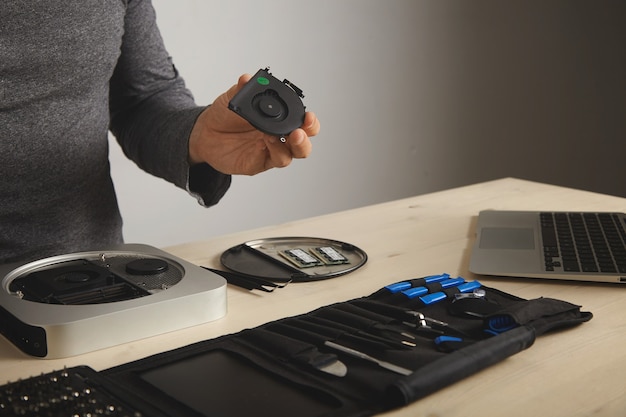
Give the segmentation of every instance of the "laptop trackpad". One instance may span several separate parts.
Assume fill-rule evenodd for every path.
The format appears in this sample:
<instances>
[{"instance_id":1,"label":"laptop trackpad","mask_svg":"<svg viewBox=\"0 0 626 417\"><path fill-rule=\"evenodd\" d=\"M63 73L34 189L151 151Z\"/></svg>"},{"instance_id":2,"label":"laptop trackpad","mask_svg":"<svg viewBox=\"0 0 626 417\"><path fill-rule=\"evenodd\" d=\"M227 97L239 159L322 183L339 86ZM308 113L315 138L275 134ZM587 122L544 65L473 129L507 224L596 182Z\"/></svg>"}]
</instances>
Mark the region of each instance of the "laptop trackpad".
<instances>
[{"instance_id":1,"label":"laptop trackpad","mask_svg":"<svg viewBox=\"0 0 626 417\"><path fill-rule=\"evenodd\" d=\"M479 246L482 249L524 249L531 250L535 248L534 241L534 232L532 228L503 228L497 227L495 228L484 228L481 232L481 236Z\"/></svg>"}]
</instances>

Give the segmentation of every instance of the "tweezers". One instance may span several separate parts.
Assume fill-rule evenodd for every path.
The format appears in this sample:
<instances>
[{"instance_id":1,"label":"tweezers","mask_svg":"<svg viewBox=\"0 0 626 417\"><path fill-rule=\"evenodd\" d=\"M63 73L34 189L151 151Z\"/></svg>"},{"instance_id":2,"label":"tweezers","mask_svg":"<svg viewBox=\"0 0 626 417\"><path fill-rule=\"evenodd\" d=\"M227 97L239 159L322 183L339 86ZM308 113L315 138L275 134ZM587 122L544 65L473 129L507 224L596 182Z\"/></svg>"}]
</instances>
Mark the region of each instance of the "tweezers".
<instances>
[{"instance_id":1,"label":"tweezers","mask_svg":"<svg viewBox=\"0 0 626 417\"><path fill-rule=\"evenodd\" d=\"M290 281L283 284L277 284L271 281L260 278L248 276L233 272L214 269L209 267L201 266L204 269L220 275L230 284L249 290L258 290L266 292L272 292L276 289L285 287Z\"/></svg>"}]
</instances>

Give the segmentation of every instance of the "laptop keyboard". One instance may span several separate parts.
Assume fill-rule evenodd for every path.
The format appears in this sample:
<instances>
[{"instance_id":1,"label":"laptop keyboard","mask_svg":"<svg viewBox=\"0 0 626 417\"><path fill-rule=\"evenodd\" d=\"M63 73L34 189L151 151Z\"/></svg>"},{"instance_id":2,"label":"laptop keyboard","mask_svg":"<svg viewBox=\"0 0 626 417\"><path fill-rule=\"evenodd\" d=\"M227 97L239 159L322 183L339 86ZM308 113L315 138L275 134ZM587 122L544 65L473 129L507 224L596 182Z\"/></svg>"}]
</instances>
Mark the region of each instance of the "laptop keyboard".
<instances>
[{"instance_id":1,"label":"laptop keyboard","mask_svg":"<svg viewBox=\"0 0 626 417\"><path fill-rule=\"evenodd\" d=\"M626 273L626 232L618 215L614 213L595 213L583 212L579 213L553 212L542 212L540 215L546 271L583 272L620 273Z\"/></svg>"}]
</instances>

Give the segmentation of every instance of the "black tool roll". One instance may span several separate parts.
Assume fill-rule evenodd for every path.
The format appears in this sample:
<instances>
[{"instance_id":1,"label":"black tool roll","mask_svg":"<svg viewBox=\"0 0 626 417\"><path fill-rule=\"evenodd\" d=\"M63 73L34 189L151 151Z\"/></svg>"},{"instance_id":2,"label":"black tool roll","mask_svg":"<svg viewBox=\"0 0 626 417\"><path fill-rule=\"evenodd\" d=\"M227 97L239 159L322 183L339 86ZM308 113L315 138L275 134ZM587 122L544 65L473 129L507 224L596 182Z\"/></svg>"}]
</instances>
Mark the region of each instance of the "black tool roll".
<instances>
[{"instance_id":1,"label":"black tool roll","mask_svg":"<svg viewBox=\"0 0 626 417\"><path fill-rule=\"evenodd\" d=\"M104 375L123 391L133 396L130 401L147 402L168 416L288 416L311 417L367 416L408 404L531 346L536 337L552 329L575 325L592 319L591 313L581 312L579 306L549 298L526 300L503 292L442 274L389 285L369 296L323 307L303 315L286 318L257 327L160 354L104 371Z\"/></svg>"}]
</instances>

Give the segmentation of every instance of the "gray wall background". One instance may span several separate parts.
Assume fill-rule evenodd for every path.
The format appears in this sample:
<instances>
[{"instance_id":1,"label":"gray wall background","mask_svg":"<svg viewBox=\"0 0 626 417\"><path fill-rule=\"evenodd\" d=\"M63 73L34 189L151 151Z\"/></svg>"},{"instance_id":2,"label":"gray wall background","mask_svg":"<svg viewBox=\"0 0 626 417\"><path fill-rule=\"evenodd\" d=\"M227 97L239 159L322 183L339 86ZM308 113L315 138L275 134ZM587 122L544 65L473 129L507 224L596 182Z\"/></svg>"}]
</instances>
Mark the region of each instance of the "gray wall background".
<instances>
[{"instance_id":1,"label":"gray wall background","mask_svg":"<svg viewBox=\"0 0 626 417\"><path fill-rule=\"evenodd\" d=\"M164 246L430 192L496 178L510 176L626 196L624 157L626 130L626 2L622 0L567 1L429 0L268 0L261 2L250 0L153 0L166 46L200 104L207 104L237 81L237 76L269 65L276 78L288 78L305 91L305 105L319 116L323 127L310 158L254 177L235 177L231 189L219 205L205 210L183 191L144 173L124 158L116 143L111 139L112 170L125 223L125 240Z\"/></svg>"}]
</instances>

